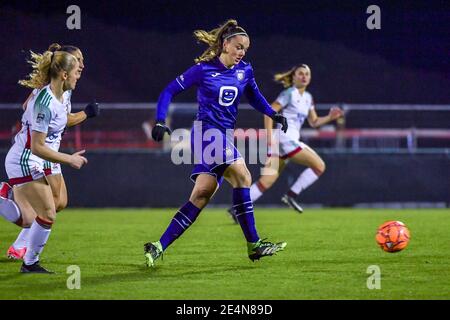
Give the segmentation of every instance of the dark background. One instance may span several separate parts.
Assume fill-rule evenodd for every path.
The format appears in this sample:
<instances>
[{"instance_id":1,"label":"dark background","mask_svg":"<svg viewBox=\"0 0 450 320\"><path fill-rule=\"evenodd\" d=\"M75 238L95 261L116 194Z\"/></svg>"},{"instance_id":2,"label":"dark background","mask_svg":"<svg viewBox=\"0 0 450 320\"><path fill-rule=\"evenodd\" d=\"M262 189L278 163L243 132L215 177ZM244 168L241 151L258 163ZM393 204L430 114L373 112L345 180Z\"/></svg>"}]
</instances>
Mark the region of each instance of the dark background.
<instances>
[{"instance_id":1,"label":"dark background","mask_svg":"<svg viewBox=\"0 0 450 320\"><path fill-rule=\"evenodd\" d=\"M145 136L140 124L154 114L149 105L155 102L165 85L193 64L193 59L201 54L206 47L195 42L192 32L200 28L210 30L230 18L237 19L251 36L251 46L245 60L252 62L260 89L269 101L275 99L282 87L272 81L274 73L286 70L297 63L308 63L312 69L312 83L309 88L317 103L384 104L424 104L421 109L381 111L371 110L354 110L346 115L346 128L449 128L448 110L433 111L425 109L434 104L450 105L450 1L262 1L255 1L17 1L0 1L0 103L22 103L30 92L16 83L31 71L26 62L30 50L41 53L53 42L76 45L83 50L86 68L71 101L80 106L94 98L101 103L149 103L148 110L103 109L101 117L87 121L81 127L83 132L112 133L122 130L133 130ZM354 154L332 149L318 151L327 164L327 173L302 196L301 202L306 205L343 206L384 203L450 205L449 152L445 144L437 151L405 152L397 149ZM69 192L69 206L108 206L177 206L189 196L192 185L188 180L192 165L175 166L169 159L171 155L158 149L126 150L91 150L84 140L83 145L88 151L89 165L79 171L65 167L64 172ZM271 190L257 203L263 205L280 204L279 199L304 168L290 165ZM0 125L8 137L0 154L2 163L10 144L9 129L20 118L21 108L0 109ZM367 7L373 3L381 7L381 30L370 30L366 27ZM81 30L67 30L67 7L73 3L81 7ZM251 110L241 111L238 126L245 128L262 126L261 117ZM174 127L189 127L195 110L188 109L188 114L180 113L172 119ZM212 204L231 204L230 187L225 184L213 199ZM196 90L189 90L175 98L174 102L195 102ZM259 165L249 165L254 180L259 176ZM0 179L6 179L4 170ZM326 111L319 109L320 116Z\"/></svg>"},{"instance_id":2,"label":"dark background","mask_svg":"<svg viewBox=\"0 0 450 320\"><path fill-rule=\"evenodd\" d=\"M381 154L373 152L362 154L324 153L320 155L327 164L327 170L322 177L299 197L302 205L309 206L340 207L356 206L373 207L387 206L408 207L450 207L450 154ZM178 207L191 195L193 184L189 179L193 165L173 165L169 153L159 152L128 152L118 151L102 152L88 151L89 164L77 171L66 165L63 170L69 193L69 207ZM256 202L256 206L279 206L281 197L290 188L304 168L297 165L288 165L273 187ZM224 182L211 201L210 205L229 206L232 202L232 190L229 184ZM260 165L247 165L255 181L260 175ZM0 159L4 159L7 153L0 150Z\"/></svg>"},{"instance_id":3,"label":"dark background","mask_svg":"<svg viewBox=\"0 0 450 320\"><path fill-rule=\"evenodd\" d=\"M22 102L29 91L17 85L17 81L25 76L30 69L25 62L29 49L42 53L51 42L78 45L85 54L86 69L73 100L77 102L89 101L94 98L102 102L154 102L165 85L192 64L195 57L201 54L205 46L197 44L192 35L195 29L212 29L229 18L235 18L251 35L251 47L246 58L253 65L260 88L269 100L274 99L281 88L272 81L273 73L287 69L300 62L311 65L313 78L310 90L318 102L444 104L450 103L450 1L199 1L1 1L0 6L0 102ZM381 30L370 30L366 28L367 7L373 3L381 7ZM77 4L81 9L81 30L67 30L67 6ZM195 102L195 89L181 95L174 101Z\"/></svg>"}]
</instances>

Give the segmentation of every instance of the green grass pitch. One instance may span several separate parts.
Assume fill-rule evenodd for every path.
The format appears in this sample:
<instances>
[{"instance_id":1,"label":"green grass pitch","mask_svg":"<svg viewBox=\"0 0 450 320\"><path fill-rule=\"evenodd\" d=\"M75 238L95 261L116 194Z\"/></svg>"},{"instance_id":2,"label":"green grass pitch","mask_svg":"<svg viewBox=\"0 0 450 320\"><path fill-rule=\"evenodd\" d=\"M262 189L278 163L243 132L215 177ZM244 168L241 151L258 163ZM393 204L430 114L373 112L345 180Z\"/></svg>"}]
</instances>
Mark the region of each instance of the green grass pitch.
<instances>
[{"instance_id":1,"label":"green grass pitch","mask_svg":"<svg viewBox=\"0 0 450 320\"><path fill-rule=\"evenodd\" d=\"M0 221L0 299L156 299L160 300L191 299L235 299L239 300L252 299L276 300L301 299L450 299L450 211L445 209L427 210L310 209L301 215L287 209L256 209L256 221L260 236L275 241L288 241L286 249L275 256L265 258L253 263L247 258L245 241L239 226L234 225L223 209L205 209L194 225L165 252L163 261L157 260L157 268L149 269L144 265L143 246L144 242L157 240L168 224L174 213L172 209L69 209L59 214L49 241L41 258L42 265L58 273L54 275L28 275L19 273L20 262L7 260L5 256L6 250L19 231L17 227L5 221ZM377 246L374 238L377 226L388 220L402 220L411 230L411 241L406 249L398 253L385 253ZM81 289L67 289L67 266L78 265L81 272ZM381 288L368 290L367 281L371 274L366 271L370 265L377 265L381 271Z\"/></svg>"}]
</instances>

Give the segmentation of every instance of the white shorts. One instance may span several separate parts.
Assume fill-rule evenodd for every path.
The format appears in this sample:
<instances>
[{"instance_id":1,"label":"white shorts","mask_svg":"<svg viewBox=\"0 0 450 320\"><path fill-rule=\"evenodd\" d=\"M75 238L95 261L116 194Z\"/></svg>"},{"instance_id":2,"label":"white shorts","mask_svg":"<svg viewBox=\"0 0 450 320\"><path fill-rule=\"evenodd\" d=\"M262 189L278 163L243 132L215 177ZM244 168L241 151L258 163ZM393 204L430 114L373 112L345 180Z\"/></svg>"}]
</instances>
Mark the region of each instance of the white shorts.
<instances>
[{"instance_id":1,"label":"white shorts","mask_svg":"<svg viewBox=\"0 0 450 320\"><path fill-rule=\"evenodd\" d=\"M295 155L295 154L308 147L308 146L299 140L300 136L298 130L290 130L288 129L287 133L280 132L279 139L278 149L272 146L269 150L269 156L277 156L282 159L287 159ZM277 138L279 137L273 136L273 142L277 144Z\"/></svg>"},{"instance_id":2,"label":"white shorts","mask_svg":"<svg viewBox=\"0 0 450 320\"><path fill-rule=\"evenodd\" d=\"M269 151L268 156L277 156L282 159L288 159L292 157L297 153L303 150L304 149L309 148L307 145L300 141L293 140L287 141L286 141L282 143L280 141L279 150L278 152L276 152L274 147L270 148Z\"/></svg>"},{"instance_id":3,"label":"white shorts","mask_svg":"<svg viewBox=\"0 0 450 320\"><path fill-rule=\"evenodd\" d=\"M56 174L61 174L61 167L59 163L52 163L36 156L37 155L32 154L30 149L22 149L16 148L13 146L8 153L5 160L5 167L8 177L10 186L19 185L36 180L40 179L46 176Z\"/></svg>"},{"instance_id":4,"label":"white shorts","mask_svg":"<svg viewBox=\"0 0 450 320\"><path fill-rule=\"evenodd\" d=\"M307 145L300 141L296 140L288 140L290 141L285 141L281 143L280 144L280 152L279 157L282 159L286 159L290 158L307 147Z\"/></svg>"}]
</instances>

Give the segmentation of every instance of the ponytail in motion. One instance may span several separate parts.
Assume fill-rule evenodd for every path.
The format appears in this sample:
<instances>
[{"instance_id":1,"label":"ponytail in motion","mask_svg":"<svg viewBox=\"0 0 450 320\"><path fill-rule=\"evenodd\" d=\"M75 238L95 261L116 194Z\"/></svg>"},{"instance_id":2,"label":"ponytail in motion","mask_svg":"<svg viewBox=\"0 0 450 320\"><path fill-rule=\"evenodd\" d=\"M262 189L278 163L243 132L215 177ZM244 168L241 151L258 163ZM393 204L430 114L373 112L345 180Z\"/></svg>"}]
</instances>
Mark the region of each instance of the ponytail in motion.
<instances>
[{"instance_id":1,"label":"ponytail in motion","mask_svg":"<svg viewBox=\"0 0 450 320\"><path fill-rule=\"evenodd\" d=\"M19 80L18 83L23 86L34 89L40 89L49 83L52 78L56 78L60 71L70 72L75 65L77 60L75 56L65 51L61 51L62 47L58 44L55 43L50 45L48 49L43 54L38 54L31 51L31 59L27 61L31 66L33 70L28 76L29 79Z\"/></svg>"},{"instance_id":2,"label":"ponytail in motion","mask_svg":"<svg viewBox=\"0 0 450 320\"><path fill-rule=\"evenodd\" d=\"M293 77L297 69L301 68L305 68L306 69L311 73L309 66L305 64L300 64L295 66L288 71L283 72L275 74L273 79L277 82L282 84L284 88L292 87L293 83Z\"/></svg>"},{"instance_id":3,"label":"ponytail in motion","mask_svg":"<svg viewBox=\"0 0 450 320\"><path fill-rule=\"evenodd\" d=\"M236 20L230 19L220 26L210 31L200 30L194 30L194 36L199 42L203 42L209 46L203 53L200 57L196 58L195 61L197 63L211 60L217 56L221 54L224 41L229 39L237 35L249 36L243 28L239 26Z\"/></svg>"}]
</instances>

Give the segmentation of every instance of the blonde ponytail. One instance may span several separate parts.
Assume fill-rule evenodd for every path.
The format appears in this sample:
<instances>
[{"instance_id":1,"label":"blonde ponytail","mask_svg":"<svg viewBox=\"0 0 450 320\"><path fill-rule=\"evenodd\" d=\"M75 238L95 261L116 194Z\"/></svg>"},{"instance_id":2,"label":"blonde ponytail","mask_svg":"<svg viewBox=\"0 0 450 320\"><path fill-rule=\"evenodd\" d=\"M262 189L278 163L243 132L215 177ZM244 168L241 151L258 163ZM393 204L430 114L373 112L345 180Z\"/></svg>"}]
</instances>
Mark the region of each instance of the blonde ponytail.
<instances>
[{"instance_id":1,"label":"blonde ponytail","mask_svg":"<svg viewBox=\"0 0 450 320\"><path fill-rule=\"evenodd\" d=\"M301 68L305 68L309 70L310 72L310 69L308 65L304 64L300 64L295 66L288 71L275 74L273 79L277 82L282 84L284 88L292 87L293 83L293 77L297 69Z\"/></svg>"},{"instance_id":2,"label":"blonde ponytail","mask_svg":"<svg viewBox=\"0 0 450 320\"><path fill-rule=\"evenodd\" d=\"M48 50L41 54L34 53L33 51L30 51L31 59L27 61L31 66L33 70L28 76L29 79L21 80L18 81L19 84L28 88L39 89L48 84L52 78L56 77L59 72L63 70L67 72L72 70L77 60L76 57L69 53L60 51L61 47L59 44L55 43L49 46Z\"/></svg>"}]
</instances>

